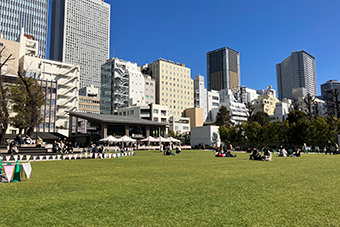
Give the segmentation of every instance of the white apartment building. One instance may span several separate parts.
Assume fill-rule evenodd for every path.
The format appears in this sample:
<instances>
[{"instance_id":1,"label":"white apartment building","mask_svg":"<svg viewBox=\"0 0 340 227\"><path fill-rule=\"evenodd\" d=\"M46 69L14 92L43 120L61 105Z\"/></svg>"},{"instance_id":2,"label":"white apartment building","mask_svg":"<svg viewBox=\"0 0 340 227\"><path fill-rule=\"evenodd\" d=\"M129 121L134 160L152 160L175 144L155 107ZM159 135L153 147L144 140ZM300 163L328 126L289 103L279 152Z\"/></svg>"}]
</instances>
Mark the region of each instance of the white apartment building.
<instances>
[{"instance_id":1,"label":"white apartment building","mask_svg":"<svg viewBox=\"0 0 340 227\"><path fill-rule=\"evenodd\" d=\"M213 90L209 91L205 88L204 81L204 77L200 75L199 75L194 78L194 95L195 93L194 99L195 107L201 108L203 109L203 113L204 121L207 122L214 122L216 117L216 115L219 109L220 99L218 91Z\"/></svg>"},{"instance_id":2,"label":"white apartment building","mask_svg":"<svg viewBox=\"0 0 340 227\"><path fill-rule=\"evenodd\" d=\"M150 78L146 78L141 71L141 68L135 63L134 63L116 58L111 58L105 62L102 66L101 71L101 83L102 81L100 97L101 101L101 114L113 114L118 112L118 109L129 106L129 101L130 99L134 100L133 103L154 103L155 97L155 81Z\"/></svg>"},{"instance_id":3,"label":"white apartment building","mask_svg":"<svg viewBox=\"0 0 340 227\"><path fill-rule=\"evenodd\" d=\"M181 134L185 133L190 132L190 118L186 117L179 117L171 116L169 120L170 125L169 130L173 130L175 132L181 133Z\"/></svg>"},{"instance_id":4,"label":"white apartment building","mask_svg":"<svg viewBox=\"0 0 340 227\"><path fill-rule=\"evenodd\" d=\"M132 106L127 107L119 108L117 114L121 116L129 116L141 119L150 120L160 122L168 123L170 115L169 114L169 109L168 107L163 105L139 103Z\"/></svg>"},{"instance_id":5,"label":"white apartment building","mask_svg":"<svg viewBox=\"0 0 340 227\"><path fill-rule=\"evenodd\" d=\"M225 106L229 111L231 118L231 120L232 124L236 125L247 121L248 114L248 110L245 104L246 103L240 103L236 100L232 91L230 90L221 90L220 92L219 90L220 98L220 106ZM216 120L216 114L215 116L215 122Z\"/></svg>"},{"instance_id":6,"label":"white apartment building","mask_svg":"<svg viewBox=\"0 0 340 227\"><path fill-rule=\"evenodd\" d=\"M56 104L57 108L56 119L56 125L57 131L65 135L68 134L68 127L69 117L66 111L77 111L78 109L79 67L69 64L43 59L37 57L25 55L20 60L19 66L24 70L25 70L28 75L30 75L39 80L48 80L57 81L57 99Z\"/></svg>"}]
</instances>

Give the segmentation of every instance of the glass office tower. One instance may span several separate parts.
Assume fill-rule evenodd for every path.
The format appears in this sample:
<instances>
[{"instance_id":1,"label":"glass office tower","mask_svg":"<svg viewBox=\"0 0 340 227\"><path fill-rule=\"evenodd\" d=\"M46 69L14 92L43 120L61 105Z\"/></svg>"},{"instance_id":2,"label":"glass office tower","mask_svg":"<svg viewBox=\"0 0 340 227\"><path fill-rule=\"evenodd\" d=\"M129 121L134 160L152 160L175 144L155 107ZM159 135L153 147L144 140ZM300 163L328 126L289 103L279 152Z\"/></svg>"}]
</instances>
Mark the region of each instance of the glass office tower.
<instances>
[{"instance_id":1,"label":"glass office tower","mask_svg":"<svg viewBox=\"0 0 340 227\"><path fill-rule=\"evenodd\" d=\"M32 36L35 40L39 41L39 55L43 58L47 57L46 56L47 28L48 24L48 0L0 0L0 33L2 33L4 39L15 41L19 39L21 28L23 27L25 31L25 34Z\"/></svg>"},{"instance_id":2,"label":"glass office tower","mask_svg":"<svg viewBox=\"0 0 340 227\"><path fill-rule=\"evenodd\" d=\"M80 88L88 87L93 84L96 88L100 88L100 84L101 66L109 57L110 13L110 5L102 0L52 0L51 32L50 59L81 66L80 67Z\"/></svg>"},{"instance_id":3,"label":"glass office tower","mask_svg":"<svg viewBox=\"0 0 340 227\"><path fill-rule=\"evenodd\" d=\"M239 52L236 51L227 47L224 47L219 49L211 51L207 53L207 87L209 91L214 90L221 91L219 90L229 89L234 90L240 88L240 59Z\"/></svg>"}]
</instances>

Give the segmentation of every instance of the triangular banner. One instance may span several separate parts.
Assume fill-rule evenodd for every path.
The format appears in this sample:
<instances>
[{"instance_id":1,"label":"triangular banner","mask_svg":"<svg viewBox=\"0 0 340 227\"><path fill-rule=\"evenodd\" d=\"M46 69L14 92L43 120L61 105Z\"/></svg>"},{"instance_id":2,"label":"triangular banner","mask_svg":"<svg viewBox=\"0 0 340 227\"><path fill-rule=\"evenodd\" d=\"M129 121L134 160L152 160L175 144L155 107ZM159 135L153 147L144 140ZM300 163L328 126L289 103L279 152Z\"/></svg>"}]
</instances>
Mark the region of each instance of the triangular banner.
<instances>
[{"instance_id":1,"label":"triangular banner","mask_svg":"<svg viewBox=\"0 0 340 227\"><path fill-rule=\"evenodd\" d=\"M90 158L94 157L93 156L93 153L90 153Z\"/></svg>"},{"instance_id":2,"label":"triangular banner","mask_svg":"<svg viewBox=\"0 0 340 227\"><path fill-rule=\"evenodd\" d=\"M61 156L62 155L57 155L57 159L60 160Z\"/></svg>"},{"instance_id":3,"label":"triangular banner","mask_svg":"<svg viewBox=\"0 0 340 227\"><path fill-rule=\"evenodd\" d=\"M40 161L42 161L44 156L40 155L39 157Z\"/></svg>"},{"instance_id":4,"label":"triangular banner","mask_svg":"<svg viewBox=\"0 0 340 227\"><path fill-rule=\"evenodd\" d=\"M118 158L120 158L121 154L119 152L118 154Z\"/></svg>"},{"instance_id":5,"label":"triangular banner","mask_svg":"<svg viewBox=\"0 0 340 227\"><path fill-rule=\"evenodd\" d=\"M74 154L74 159L77 159L78 154Z\"/></svg>"},{"instance_id":6,"label":"triangular banner","mask_svg":"<svg viewBox=\"0 0 340 227\"><path fill-rule=\"evenodd\" d=\"M23 159L24 155L19 155L20 159L20 161Z\"/></svg>"},{"instance_id":7,"label":"triangular banner","mask_svg":"<svg viewBox=\"0 0 340 227\"><path fill-rule=\"evenodd\" d=\"M33 161L35 161L37 157L38 156L33 156Z\"/></svg>"},{"instance_id":8,"label":"triangular banner","mask_svg":"<svg viewBox=\"0 0 340 227\"><path fill-rule=\"evenodd\" d=\"M95 159L99 158L98 157L98 153L95 153Z\"/></svg>"},{"instance_id":9,"label":"triangular banner","mask_svg":"<svg viewBox=\"0 0 340 227\"><path fill-rule=\"evenodd\" d=\"M102 160L103 156L102 153L101 155L100 153L99 156Z\"/></svg>"},{"instance_id":10,"label":"triangular banner","mask_svg":"<svg viewBox=\"0 0 340 227\"><path fill-rule=\"evenodd\" d=\"M30 179L30 177L32 170L30 162L26 163L23 163L22 166L28 179Z\"/></svg>"},{"instance_id":11,"label":"triangular banner","mask_svg":"<svg viewBox=\"0 0 340 227\"><path fill-rule=\"evenodd\" d=\"M45 158L46 156L46 160L49 160L50 155L46 155Z\"/></svg>"},{"instance_id":12,"label":"triangular banner","mask_svg":"<svg viewBox=\"0 0 340 227\"><path fill-rule=\"evenodd\" d=\"M116 158L116 154L113 154L113 158Z\"/></svg>"},{"instance_id":13,"label":"triangular banner","mask_svg":"<svg viewBox=\"0 0 340 227\"><path fill-rule=\"evenodd\" d=\"M104 154L104 157L105 159L108 158L108 154Z\"/></svg>"},{"instance_id":14,"label":"triangular banner","mask_svg":"<svg viewBox=\"0 0 340 227\"><path fill-rule=\"evenodd\" d=\"M4 165L3 167L6 174L6 177L8 181L8 184L11 180L15 165Z\"/></svg>"},{"instance_id":15,"label":"triangular banner","mask_svg":"<svg viewBox=\"0 0 340 227\"><path fill-rule=\"evenodd\" d=\"M12 156L6 156L6 161L9 162L9 161L11 157Z\"/></svg>"},{"instance_id":16,"label":"triangular banner","mask_svg":"<svg viewBox=\"0 0 340 227\"><path fill-rule=\"evenodd\" d=\"M52 158L52 160L55 160L56 156L57 155L53 155Z\"/></svg>"},{"instance_id":17,"label":"triangular banner","mask_svg":"<svg viewBox=\"0 0 340 227\"><path fill-rule=\"evenodd\" d=\"M88 154L86 151L85 156L86 159L88 155Z\"/></svg>"},{"instance_id":18,"label":"triangular banner","mask_svg":"<svg viewBox=\"0 0 340 227\"><path fill-rule=\"evenodd\" d=\"M63 155L62 159L63 157L63 161L64 159L65 161L66 155Z\"/></svg>"},{"instance_id":19,"label":"triangular banner","mask_svg":"<svg viewBox=\"0 0 340 227\"><path fill-rule=\"evenodd\" d=\"M79 157L81 160L83 155L81 154L80 154Z\"/></svg>"},{"instance_id":20,"label":"triangular banner","mask_svg":"<svg viewBox=\"0 0 340 227\"><path fill-rule=\"evenodd\" d=\"M18 159L18 155L13 155L14 160L17 161Z\"/></svg>"},{"instance_id":21,"label":"triangular banner","mask_svg":"<svg viewBox=\"0 0 340 227\"><path fill-rule=\"evenodd\" d=\"M31 155L26 155L26 160L29 161L31 157Z\"/></svg>"},{"instance_id":22,"label":"triangular banner","mask_svg":"<svg viewBox=\"0 0 340 227\"><path fill-rule=\"evenodd\" d=\"M68 155L69 160L71 160L71 159L73 155Z\"/></svg>"}]
</instances>

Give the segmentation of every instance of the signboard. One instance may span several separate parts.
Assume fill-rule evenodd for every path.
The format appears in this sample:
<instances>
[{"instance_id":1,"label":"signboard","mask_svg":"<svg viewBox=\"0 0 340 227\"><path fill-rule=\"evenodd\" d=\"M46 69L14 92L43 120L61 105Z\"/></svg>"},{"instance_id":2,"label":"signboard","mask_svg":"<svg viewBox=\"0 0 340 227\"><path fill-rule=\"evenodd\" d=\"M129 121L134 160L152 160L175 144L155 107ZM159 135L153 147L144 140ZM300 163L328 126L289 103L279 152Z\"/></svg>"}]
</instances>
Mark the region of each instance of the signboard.
<instances>
[{"instance_id":1,"label":"signboard","mask_svg":"<svg viewBox=\"0 0 340 227\"><path fill-rule=\"evenodd\" d=\"M141 134L132 134L132 137L135 138L143 138L145 137Z\"/></svg>"}]
</instances>

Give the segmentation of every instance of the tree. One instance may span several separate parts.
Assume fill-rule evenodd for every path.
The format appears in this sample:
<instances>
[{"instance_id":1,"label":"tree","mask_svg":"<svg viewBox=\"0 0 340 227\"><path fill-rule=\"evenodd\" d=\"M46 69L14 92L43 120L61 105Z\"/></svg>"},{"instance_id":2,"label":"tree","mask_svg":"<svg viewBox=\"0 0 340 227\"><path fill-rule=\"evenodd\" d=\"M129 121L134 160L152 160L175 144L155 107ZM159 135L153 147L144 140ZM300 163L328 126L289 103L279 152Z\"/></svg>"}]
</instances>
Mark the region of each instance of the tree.
<instances>
[{"instance_id":1,"label":"tree","mask_svg":"<svg viewBox=\"0 0 340 227\"><path fill-rule=\"evenodd\" d=\"M176 137L176 133L172 130L169 130L168 135L168 137L172 137L175 138Z\"/></svg>"},{"instance_id":2,"label":"tree","mask_svg":"<svg viewBox=\"0 0 340 227\"><path fill-rule=\"evenodd\" d=\"M215 124L219 126L225 125L224 126L227 128L229 128L231 124L231 118L230 114L228 110L225 106L222 106L219 110L219 111L216 117L216 121Z\"/></svg>"},{"instance_id":3,"label":"tree","mask_svg":"<svg viewBox=\"0 0 340 227\"><path fill-rule=\"evenodd\" d=\"M309 121L313 121L315 113L314 108L315 110L315 105L318 103L316 102L314 97L308 93L306 97L304 98L304 102L306 106L305 112Z\"/></svg>"},{"instance_id":4,"label":"tree","mask_svg":"<svg viewBox=\"0 0 340 227\"><path fill-rule=\"evenodd\" d=\"M255 113L251 118L251 122L257 122L262 126L263 126L267 123L270 122L270 118L268 114L264 112L258 111L260 112Z\"/></svg>"},{"instance_id":5,"label":"tree","mask_svg":"<svg viewBox=\"0 0 340 227\"><path fill-rule=\"evenodd\" d=\"M329 95L329 99L328 97L327 102L328 116L329 114L332 118L334 116L338 118L340 117L340 106L339 97L339 93L337 89L331 89L326 91Z\"/></svg>"},{"instance_id":6,"label":"tree","mask_svg":"<svg viewBox=\"0 0 340 227\"><path fill-rule=\"evenodd\" d=\"M254 108L251 103L252 102L248 102L246 105L247 111L247 122L250 123L252 122L252 118L254 114Z\"/></svg>"},{"instance_id":7,"label":"tree","mask_svg":"<svg viewBox=\"0 0 340 227\"><path fill-rule=\"evenodd\" d=\"M299 119L303 118L307 118L307 116L304 112L297 110L289 112L288 117L287 119L290 125L294 123L297 123Z\"/></svg>"},{"instance_id":8,"label":"tree","mask_svg":"<svg viewBox=\"0 0 340 227\"><path fill-rule=\"evenodd\" d=\"M24 71L22 74L19 70L17 84L12 86L13 111L17 114L10 119L14 126L20 129L24 129L25 133L31 136L35 127L42 121L40 109L45 102L45 94L41 86L36 79L26 76Z\"/></svg>"},{"instance_id":9,"label":"tree","mask_svg":"<svg viewBox=\"0 0 340 227\"><path fill-rule=\"evenodd\" d=\"M11 58L12 54L11 54L1 63L2 54L4 50L7 47L3 47L0 52L0 144L2 144L4 136L5 136L10 121L9 114L10 97L11 95L10 90L8 85L5 84L3 80L4 75L2 70L4 65L10 60L14 60L12 59Z\"/></svg>"}]
</instances>

